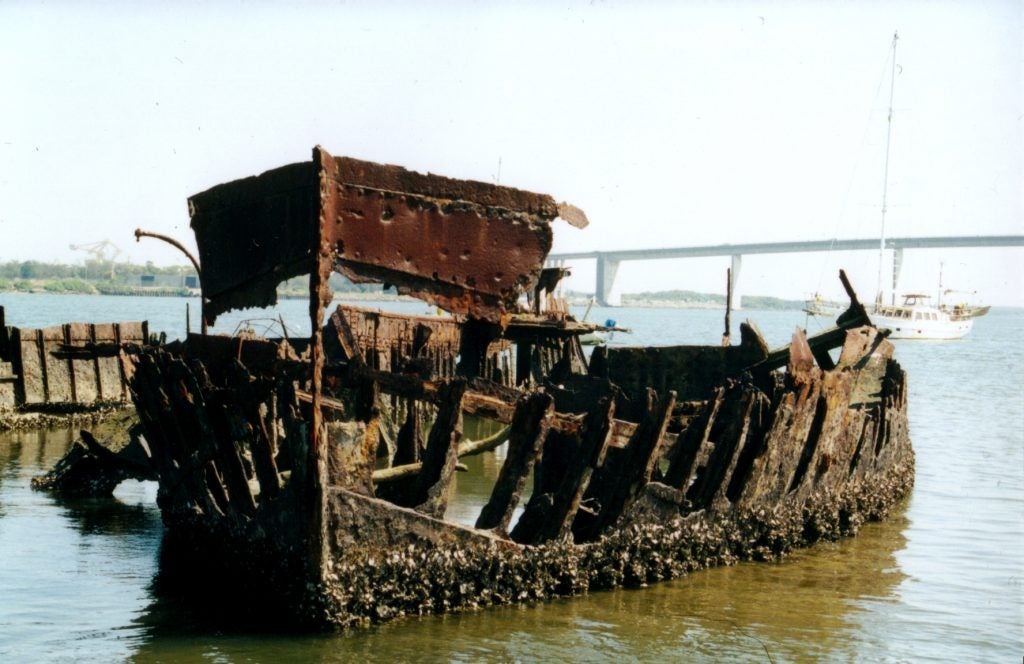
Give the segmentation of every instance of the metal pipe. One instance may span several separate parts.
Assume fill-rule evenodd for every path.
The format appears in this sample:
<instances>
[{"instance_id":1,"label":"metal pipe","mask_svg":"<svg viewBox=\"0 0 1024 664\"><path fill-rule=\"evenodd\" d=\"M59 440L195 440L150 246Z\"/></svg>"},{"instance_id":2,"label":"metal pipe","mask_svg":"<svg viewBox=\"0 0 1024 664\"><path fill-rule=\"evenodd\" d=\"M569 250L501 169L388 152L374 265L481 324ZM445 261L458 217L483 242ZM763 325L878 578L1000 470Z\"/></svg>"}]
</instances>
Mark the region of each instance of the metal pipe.
<instances>
[{"instance_id":1,"label":"metal pipe","mask_svg":"<svg viewBox=\"0 0 1024 664\"><path fill-rule=\"evenodd\" d=\"M203 281L202 276L202 271L198 260L185 246L175 239L165 235L144 230L137 228L134 233L137 243L144 237L148 237L161 240L173 246L182 252L190 261L195 268L200 285L201 298L201 302L205 302L202 285ZM201 312L201 334L205 336L207 333L207 321L205 317L205 312Z\"/></svg>"}]
</instances>

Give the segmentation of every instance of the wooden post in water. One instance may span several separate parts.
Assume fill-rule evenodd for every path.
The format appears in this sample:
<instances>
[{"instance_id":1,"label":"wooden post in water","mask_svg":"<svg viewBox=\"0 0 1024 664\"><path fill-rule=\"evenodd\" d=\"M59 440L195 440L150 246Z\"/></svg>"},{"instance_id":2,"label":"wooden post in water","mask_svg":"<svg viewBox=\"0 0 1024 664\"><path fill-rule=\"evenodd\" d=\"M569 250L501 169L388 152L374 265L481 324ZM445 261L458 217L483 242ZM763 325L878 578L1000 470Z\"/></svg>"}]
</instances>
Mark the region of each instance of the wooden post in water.
<instances>
[{"instance_id":1,"label":"wooden post in water","mask_svg":"<svg viewBox=\"0 0 1024 664\"><path fill-rule=\"evenodd\" d=\"M4 360L7 359L7 347L9 343L8 335L5 323L5 311L3 306L0 306L0 360Z\"/></svg>"},{"instance_id":2,"label":"wooden post in water","mask_svg":"<svg viewBox=\"0 0 1024 664\"><path fill-rule=\"evenodd\" d=\"M730 332L731 305L732 293L731 268L727 268L726 310L724 325L724 332L722 340L722 346L727 347L731 345Z\"/></svg>"}]
</instances>

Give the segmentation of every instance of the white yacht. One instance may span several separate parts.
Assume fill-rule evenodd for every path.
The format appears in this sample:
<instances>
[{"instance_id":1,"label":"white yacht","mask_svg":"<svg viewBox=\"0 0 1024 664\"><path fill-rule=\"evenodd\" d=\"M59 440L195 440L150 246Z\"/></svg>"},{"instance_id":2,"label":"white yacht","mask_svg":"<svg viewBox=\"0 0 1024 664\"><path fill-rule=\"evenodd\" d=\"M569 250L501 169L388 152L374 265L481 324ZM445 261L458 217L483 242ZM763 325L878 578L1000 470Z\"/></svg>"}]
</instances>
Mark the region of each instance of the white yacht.
<instances>
[{"instance_id":1,"label":"white yacht","mask_svg":"<svg viewBox=\"0 0 1024 664\"><path fill-rule=\"evenodd\" d=\"M872 321L877 327L891 330L890 338L917 339L960 339L969 332L973 324L973 317L970 308L951 308L929 304L930 296L922 294L910 293L903 296L903 304L895 305L876 304L869 313Z\"/></svg>"},{"instance_id":2,"label":"white yacht","mask_svg":"<svg viewBox=\"0 0 1024 664\"><path fill-rule=\"evenodd\" d=\"M882 304L878 302L866 307L873 325L890 330L890 339L958 339L963 337L972 329L973 319L988 314L990 306L976 306L965 303L950 305L941 302L941 288L938 304L930 304L931 296L919 293L904 294L902 304ZM804 311L812 315L836 318L846 307L836 301L826 300L817 295L805 303Z\"/></svg>"}]
</instances>

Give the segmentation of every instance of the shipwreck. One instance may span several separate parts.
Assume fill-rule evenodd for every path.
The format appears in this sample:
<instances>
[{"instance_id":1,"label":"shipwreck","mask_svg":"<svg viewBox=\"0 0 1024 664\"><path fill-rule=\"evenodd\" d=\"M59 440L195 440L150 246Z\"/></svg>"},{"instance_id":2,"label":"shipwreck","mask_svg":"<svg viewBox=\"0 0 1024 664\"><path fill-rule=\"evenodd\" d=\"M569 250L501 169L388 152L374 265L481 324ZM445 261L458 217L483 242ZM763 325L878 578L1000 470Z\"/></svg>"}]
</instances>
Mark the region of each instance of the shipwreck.
<instances>
[{"instance_id":1,"label":"shipwreck","mask_svg":"<svg viewBox=\"0 0 1024 664\"><path fill-rule=\"evenodd\" d=\"M914 457L907 429L906 378L884 333L874 328L850 287L851 305L831 330L810 339L797 329L789 346L770 351L753 324L743 324L740 344L649 348L599 347L587 358L578 339L597 327L575 320L553 292L565 269L544 267L557 218L585 227L584 213L549 196L330 155L318 146L310 160L221 185L191 197L189 207L201 265L204 323L231 309L271 305L278 282L308 273L310 338L258 338L191 334L184 341L140 347L121 354L151 471L159 480L158 503L175 553L239 581L304 624L345 626L648 583L743 559L771 560L817 540L855 534L864 521L881 518L913 485ZM471 528L444 519L459 456L508 441L493 491ZM327 279L334 270L357 282L382 282L448 312L445 316L388 313L332 303ZM494 420L504 427L491 441L462 441L464 416Z\"/></svg>"}]
</instances>

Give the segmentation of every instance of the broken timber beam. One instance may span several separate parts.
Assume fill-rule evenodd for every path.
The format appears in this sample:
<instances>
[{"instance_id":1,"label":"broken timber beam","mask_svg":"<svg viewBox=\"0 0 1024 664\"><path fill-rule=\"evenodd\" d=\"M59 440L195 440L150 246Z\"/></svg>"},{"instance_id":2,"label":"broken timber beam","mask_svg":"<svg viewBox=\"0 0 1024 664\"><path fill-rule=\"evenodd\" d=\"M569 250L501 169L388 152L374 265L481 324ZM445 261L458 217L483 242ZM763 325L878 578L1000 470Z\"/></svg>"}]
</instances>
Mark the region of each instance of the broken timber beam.
<instances>
[{"instance_id":1,"label":"broken timber beam","mask_svg":"<svg viewBox=\"0 0 1024 664\"><path fill-rule=\"evenodd\" d=\"M571 527L593 472L603 461L607 450L614 410L614 400L605 396L586 417L582 426L576 435L578 446L554 493L538 493L536 488L522 515L510 534L513 540L522 544L537 544L551 540L566 541L572 536ZM542 475L541 469L535 470L535 476ZM546 461L542 458L542 467Z\"/></svg>"},{"instance_id":2,"label":"broken timber beam","mask_svg":"<svg viewBox=\"0 0 1024 664\"><path fill-rule=\"evenodd\" d=\"M594 508L596 512L580 510L573 524L574 537L576 541L589 541L598 537L602 531L617 520L650 480L665 448L665 435L676 401L676 394L673 390L660 400L654 389L648 388L645 393L644 414L625 448L608 450L608 457L603 465L595 471L596 475L583 501Z\"/></svg>"},{"instance_id":3,"label":"broken timber beam","mask_svg":"<svg viewBox=\"0 0 1024 664\"><path fill-rule=\"evenodd\" d=\"M841 346L845 343L847 330L863 326L873 326L864 306L861 304L844 271L840 270L839 277L850 299L850 307L837 317L835 326L806 339L812 354L822 369L829 370L836 367L827 351ZM791 345L787 345L769 353L768 357L747 368L749 371L768 372L785 366L789 360Z\"/></svg>"},{"instance_id":4,"label":"broken timber beam","mask_svg":"<svg viewBox=\"0 0 1024 664\"><path fill-rule=\"evenodd\" d=\"M528 477L546 439L554 412L554 398L547 393L537 392L525 397L518 403L509 434L509 445L506 460L502 465L489 500L482 510L475 525L479 529L491 529L501 534L505 534Z\"/></svg>"},{"instance_id":5,"label":"broken timber beam","mask_svg":"<svg viewBox=\"0 0 1024 664\"><path fill-rule=\"evenodd\" d=\"M866 314L860 315L851 308L842 315L852 314L845 321L817 335L808 338L807 343L816 360L832 366L822 366L827 370L835 367L830 358L824 362L822 355L827 356L829 350L842 346L845 341L848 330L866 325L871 325L871 321ZM778 349L771 351L766 359L748 367L748 371L767 372L784 367L790 359L791 343Z\"/></svg>"},{"instance_id":6,"label":"broken timber beam","mask_svg":"<svg viewBox=\"0 0 1024 664\"><path fill-rule=\"evenodd\" d=\"M456 468L458 452L458 443L462 433L462 402L466 389L466 382L458 379L442 387L440 395L441 400L437 416L428 436L423 458L422 467L410 494L406 497L404 502L418 511L442 519L447 506L449 484Z\"/></svg>"},{"instance_id":7,"label":"broken timber beam","mask_svg":"<svg viewBox=\"0 0 1024 664\"><path fill-rule=\"evenodd\" d=\"M381 391L394 395L411 399L423 400L438 404L438 392L443 382L426 381L412 375L391 373L362 367L352 367L351 374L344 365L335 364L330 367L330 373L348 378L364 377L376 381ZM479 378L471 383L471 387L466 390L462 404L464 412L478 415L509 425L513 418L517 400L523 395L521 391L491 384L499 389L484 391L471 388L483 386ZM638 425L628 421L612 419L609 447L625 447ZM570 434L579 430L583 423L584 415L555 412L552 418L551 428ZM311 394L296 389L296 396L300 401L311 402Z\"/></svg>"}]
</instances>

